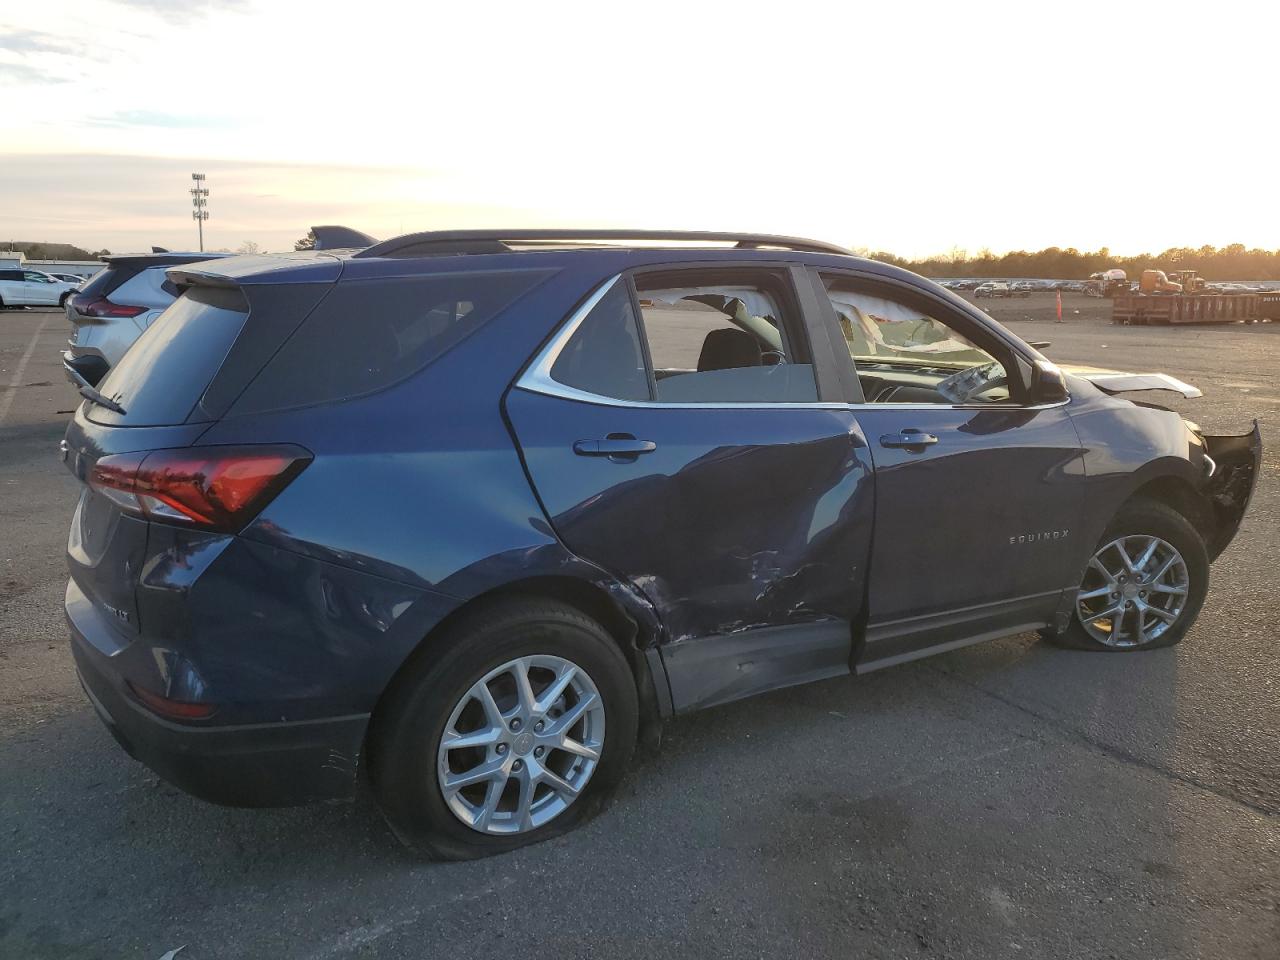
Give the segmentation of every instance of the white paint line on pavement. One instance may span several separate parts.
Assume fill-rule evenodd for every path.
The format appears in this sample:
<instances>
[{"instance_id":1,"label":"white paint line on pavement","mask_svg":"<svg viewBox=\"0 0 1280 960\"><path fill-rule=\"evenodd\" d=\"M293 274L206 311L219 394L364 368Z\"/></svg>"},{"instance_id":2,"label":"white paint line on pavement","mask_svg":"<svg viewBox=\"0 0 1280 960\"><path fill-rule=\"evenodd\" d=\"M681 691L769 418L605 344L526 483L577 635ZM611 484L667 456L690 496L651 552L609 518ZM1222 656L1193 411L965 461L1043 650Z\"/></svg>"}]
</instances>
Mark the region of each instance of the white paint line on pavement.
<instances>
[{"instance_id":1,"label":"white paint line on pavement","mask_svg":"<svg viewBox=\"0 0 1280 960\"><path fill-rule=\"evenodd\" d=\"M23 375L41 334L53 314L48 314L42 321L37 328L18 363L12 378L0 400L0 424L4 423Z\"/></svg>"}]
</instances>

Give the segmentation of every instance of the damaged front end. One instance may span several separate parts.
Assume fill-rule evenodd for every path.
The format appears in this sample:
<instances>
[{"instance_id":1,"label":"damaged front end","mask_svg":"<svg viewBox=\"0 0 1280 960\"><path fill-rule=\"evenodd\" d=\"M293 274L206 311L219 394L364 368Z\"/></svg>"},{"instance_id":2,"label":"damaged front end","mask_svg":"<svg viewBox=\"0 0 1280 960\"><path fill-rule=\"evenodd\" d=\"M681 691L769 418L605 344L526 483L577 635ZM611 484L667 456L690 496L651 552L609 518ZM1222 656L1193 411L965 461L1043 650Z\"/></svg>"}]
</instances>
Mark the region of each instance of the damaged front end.
<instances>
[{"instance_id":1,"label":"damaged front end","mask_svg":"<svg viewBox=\"0 0 1280 960\"><path fill-rule=\"evenodd\" d=\"M1205 454L1209 470L1209 478L1203 490L1214 513L1214 530L1206 545L1210 558L1216 558L1233 539L1241 523L1254 489L1261 468L1262 446L1259 426L1255 419L1253 430L1247 434L1218 436L1203 435Z\"/></svg>"}]
</instances>

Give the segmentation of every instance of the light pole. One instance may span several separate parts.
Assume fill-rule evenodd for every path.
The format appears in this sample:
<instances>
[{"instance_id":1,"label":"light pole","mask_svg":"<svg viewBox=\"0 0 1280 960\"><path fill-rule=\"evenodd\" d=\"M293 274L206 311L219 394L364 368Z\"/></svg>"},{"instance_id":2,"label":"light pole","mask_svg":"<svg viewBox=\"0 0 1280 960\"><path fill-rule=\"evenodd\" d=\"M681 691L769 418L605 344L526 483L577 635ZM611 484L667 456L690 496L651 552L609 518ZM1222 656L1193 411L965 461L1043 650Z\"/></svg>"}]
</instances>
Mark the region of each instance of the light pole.
<instances>
[{"instance_id":1,"label":"light pole","mask_svg":"<svg viewBox=\"0 0 1280 960\"><path fill-rule=\"evenodd\" d=\"M192 173L191 178L195 184L191 189L193 209L192 218L198 222L199 238L199 250L203 253L203 223L209 216L207 206L209 191L203 184L207 180L204 173Z\"/></svg>"}]
</instances>

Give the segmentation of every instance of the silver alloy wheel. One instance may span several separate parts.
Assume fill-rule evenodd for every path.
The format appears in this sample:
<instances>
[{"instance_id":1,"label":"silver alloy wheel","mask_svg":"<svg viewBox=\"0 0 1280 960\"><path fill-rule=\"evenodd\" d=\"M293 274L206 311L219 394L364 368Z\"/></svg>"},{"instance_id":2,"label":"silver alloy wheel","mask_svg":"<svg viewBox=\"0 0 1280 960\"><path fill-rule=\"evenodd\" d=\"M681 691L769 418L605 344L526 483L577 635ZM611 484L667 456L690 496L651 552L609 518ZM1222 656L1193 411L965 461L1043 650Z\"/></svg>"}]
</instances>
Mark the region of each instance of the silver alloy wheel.
<instances>
[{"instance_id":1,"label":"silver alloy wheel","mask_svg":"<svg viewBox=\"0 0 1280 960\"><path fill-rule=\"evenodd\" d=\"M1083 627L1096 640L1111 647L1134 647L1150 644L1172 628L1185 608L1190 586L1187 566L1179 551L1165 540L1145 535L1132 535L1116 539L1100 548L1090 560L1076 598L1077 615Z\"/></svg>"},{"instance_id":2,"label":"silver alloy wheel","mask_svg":"<svg viewBox=\"0 0 1280 960\"><path fill-rule=\"evenodd\" d=\"M605 737L605 710L600 694L591 678L577 665L558 656L538 655L518 658L494 669L476 682L453 708L438 747L438 783L448 807L460 821L478 832L499 835L521 834L542 826L566 810L582 792L598 765Z\"/></svg>"}]
</instances>

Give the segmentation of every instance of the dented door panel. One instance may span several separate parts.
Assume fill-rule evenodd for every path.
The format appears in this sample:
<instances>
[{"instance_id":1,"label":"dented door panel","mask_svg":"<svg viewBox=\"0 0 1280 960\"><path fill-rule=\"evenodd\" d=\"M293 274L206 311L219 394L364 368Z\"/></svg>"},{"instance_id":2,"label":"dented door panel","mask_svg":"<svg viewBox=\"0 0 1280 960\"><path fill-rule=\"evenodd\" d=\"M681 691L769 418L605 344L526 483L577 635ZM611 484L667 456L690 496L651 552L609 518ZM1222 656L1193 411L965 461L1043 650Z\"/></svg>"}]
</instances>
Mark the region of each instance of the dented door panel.
<instances>
[{"instance_id":1,"label":"dented door panel","mask_svg":"<svg viewBox=\"0 0 1280 960\"><path fill-rule=\"evenodd\" d=\"M831 621L848 626L861 615L872 522L871 466L866 441L850 410L804 407L689 409L591 404L515 389L507 396L507 411L532 480L554 529L570 550L640 588L660 612L669 644L678 644L755 629ZM655 444L652 451L628 457L584 456L574 452L576 442L622 433Z\"/></svg>"}]
</instances>

